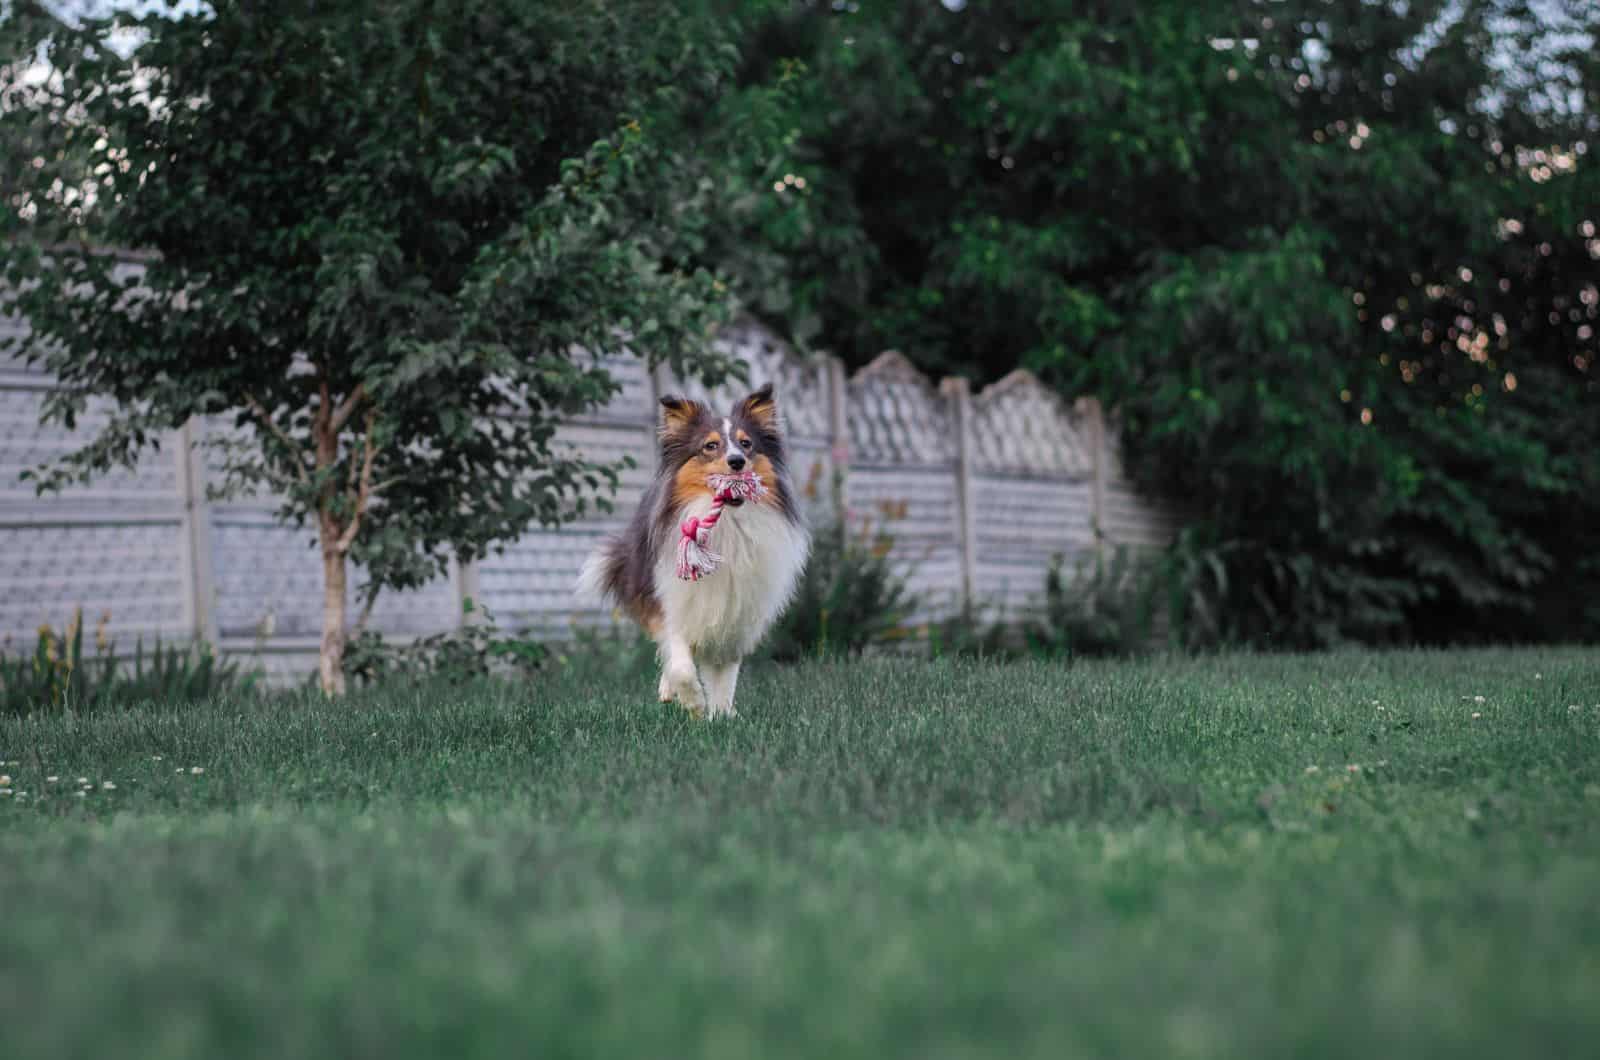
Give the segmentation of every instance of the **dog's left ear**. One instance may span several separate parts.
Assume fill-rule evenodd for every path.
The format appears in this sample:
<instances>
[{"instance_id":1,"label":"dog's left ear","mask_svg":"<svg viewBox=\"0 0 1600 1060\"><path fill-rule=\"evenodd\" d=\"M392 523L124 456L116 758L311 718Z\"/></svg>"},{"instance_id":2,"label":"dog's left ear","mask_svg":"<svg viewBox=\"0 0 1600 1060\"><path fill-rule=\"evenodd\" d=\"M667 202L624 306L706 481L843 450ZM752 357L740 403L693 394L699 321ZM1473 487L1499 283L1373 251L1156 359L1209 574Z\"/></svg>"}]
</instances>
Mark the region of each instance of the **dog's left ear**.
<instances>
[{"instance_id":1,"label":"dog's left ear","mask_svg":"<svg viewBox=\"0 0 1600 1060\"><path fill-rule=\"evenodd\" d=\"M754 423L764 432L775 432L778 425L778 412L771 382L765 384L742 400L737 407L738 414Z\"/></svg>"}]
</instances>

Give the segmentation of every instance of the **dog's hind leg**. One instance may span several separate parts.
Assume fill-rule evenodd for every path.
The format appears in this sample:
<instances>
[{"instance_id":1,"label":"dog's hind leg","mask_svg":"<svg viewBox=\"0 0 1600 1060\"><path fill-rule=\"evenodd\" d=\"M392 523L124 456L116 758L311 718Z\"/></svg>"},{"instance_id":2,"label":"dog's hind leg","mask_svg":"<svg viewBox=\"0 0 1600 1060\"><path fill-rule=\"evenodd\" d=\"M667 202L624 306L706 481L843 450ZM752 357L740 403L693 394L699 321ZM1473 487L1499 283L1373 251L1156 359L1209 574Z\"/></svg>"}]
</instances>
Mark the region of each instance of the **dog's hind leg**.
<instances>
[{"instance_id":1,"label":"dog's hind leg","mask_svg":"<svg viewBox=\"0 0 1600 1060\"><path fill-rule=\"evenodd\" d=\"M740 661L736 660L731 663L714 667L709 665L705 666L705 681L708 705L708 716L712 718L722 716L731 717L737 715L733 703L740 665Z\"/></svg>"}]
</instances>

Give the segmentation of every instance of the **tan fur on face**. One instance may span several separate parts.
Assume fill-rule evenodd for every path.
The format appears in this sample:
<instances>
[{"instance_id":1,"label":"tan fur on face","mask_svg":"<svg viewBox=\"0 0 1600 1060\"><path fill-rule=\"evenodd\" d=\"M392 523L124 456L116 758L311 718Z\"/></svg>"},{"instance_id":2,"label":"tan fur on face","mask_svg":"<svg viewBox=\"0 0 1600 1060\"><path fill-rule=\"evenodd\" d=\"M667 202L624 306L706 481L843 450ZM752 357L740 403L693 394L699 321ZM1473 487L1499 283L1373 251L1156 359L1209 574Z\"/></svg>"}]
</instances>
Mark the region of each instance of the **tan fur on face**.
<instances>
[{"instance_id":1,"label":"tan fur on face","mask_svg":"<svg viewBox=\"0 0 1600 1060\"><path fill-rule=\"evenodd\" d=\"M708 483L708 477L720 463L722 471L726 471L726 461L708 459L702 455L689 459L674 476L672 495L672 511L679 511L698 503L709 502L713 495Z\"/></svg>"}]
</instances>

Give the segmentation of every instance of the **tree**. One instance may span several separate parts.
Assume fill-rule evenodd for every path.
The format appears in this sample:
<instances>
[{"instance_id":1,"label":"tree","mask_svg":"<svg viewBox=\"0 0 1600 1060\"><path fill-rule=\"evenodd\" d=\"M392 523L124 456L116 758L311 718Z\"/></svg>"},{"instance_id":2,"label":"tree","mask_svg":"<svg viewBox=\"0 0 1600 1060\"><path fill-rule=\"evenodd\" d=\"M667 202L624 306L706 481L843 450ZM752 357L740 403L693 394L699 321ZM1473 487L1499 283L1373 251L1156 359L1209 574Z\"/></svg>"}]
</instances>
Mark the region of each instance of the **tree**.
<instances>
[{"instance_id":1,"label":"tree","mask_svg":"<svg viewBox=\"0 0 1600 1060\"><path fill-rule=\"evenodd\" d=\"M1133 472L1149 487L1191 505L1187 547L1208 556L1187 569L1227 573L1212 585L1230 638L1295 647L1340 641L1600 636L1600 568L1593 559L1600 519L1595 281L1600 14L1592 3L1479 0L1380 4L1356 0L1244 0L1222 5L1035 0L1001 4L797 5L754 28L746 57L798 55L815 71L797 100L799 208L767 231L787 240L791 301L768 311L776 321L859 364L891 345L931 370L991 380L1022 364L1070 393L1094 392L1120 409Z\"/></svg>"},{"instance_id":2,"label":"tree","mask_svg":"<svg viewBox=\"0 0 1600 1060\"><path fill-rule=\"evenodd\" d=\"M5 309L27 316L35 337L26 349L60 380L44 415L69 426L94 397L118 403L110 424L82 449L36 477L49 490L128 462L190 416L224 417L233 429L220 441L229 489L274 488L285 518L315 527L325 582L320 682L328 694L342 692L348 564L368 571L367 593L418 584L441 569L451 551L468 560L536 523L553 524L580 510L615 468L555 444L558 419L602 402L616 390L605 364L635 349L714 379L731 368L706 340L728 310L731 295L703 258L719 195L729 184L768 184L778 163L760 92L734 93L734 25L683 11L671 20L643 0L594 5L472 0L343 4L217 0L202 17L120 14L67 25L26 4L55 75L37 95L8 97L0 128L44 132L57 150L38 153L17 178L1 249ZM72 239L87 214L100 240L152 255L136 279ZM80 190L68 165L87 152L95 183Z\"/></svg>"}]
</instances>

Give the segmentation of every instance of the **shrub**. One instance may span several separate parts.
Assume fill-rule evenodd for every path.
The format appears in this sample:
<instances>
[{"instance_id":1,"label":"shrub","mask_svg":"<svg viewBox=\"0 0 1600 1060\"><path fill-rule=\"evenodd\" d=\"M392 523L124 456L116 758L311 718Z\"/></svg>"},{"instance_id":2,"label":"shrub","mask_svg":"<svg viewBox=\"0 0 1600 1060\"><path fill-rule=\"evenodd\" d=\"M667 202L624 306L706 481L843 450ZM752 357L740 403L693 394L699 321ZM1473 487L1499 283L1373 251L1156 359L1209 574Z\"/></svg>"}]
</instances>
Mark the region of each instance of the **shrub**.
<instances>
[{"instance_id":1,"label":"shrub","mask_svg":"<svg viewBox=\"0 0 1600 1060\"><path fill-rule=\"evenodd\" d=\"M659 665L657 644L633 623L620 623L609 627L575 628L569 641L550 646L552 664L557 668L591 679L628 685L647 684L653 689Z\"/></svg>"},{"instance_id":2,"label":"shrub","mask_svg":"<svg viewBox=\"0 0 1600 1060\"><path fill-rule=\"evenodd\" d=\"M1125 546L1115 547L1109 560L1101 556L1077 562L1069 576L1063 557L1055 556L1046 572L1042 604L1033 614L1009 620L1002 611L987 619L981 607L970 607L929 628L932 655L1004 659L1027 657L1055 659L1083 656L1129 656L1149 646L1155 626L1156 603L1167 581L1166 561L1136 554Z\"/></svg>"},{"instance_id":3,"label":"shrub","mask_svg":"<svg viewBox=\"0 0 1600 1060\"><path fill-rule=\"evenodd\" d=\"M1161 580L1162 569L1150 558L1138 555L1126 546L1116 546L1109 560L1098 553L1091 563L1079 560L1072 578L1065 576L1063 559L1057 555L1046 574L1043 614L1025 629L1025 639L1031 654L1049 657L1130 655L1148 646L1153 626L1154 603Z\"/></svg>"},{"instance_id":4,"label":"shrub","mask_svg":"<svg viewBox=\"0 0 1600 1060\"><path fill-rule=\"evenodd\" d=\"M809 560L792 603L768 637L766 654L779 662L831 655L858 655L873 644L905 637L904 623L921 603L909 588L904 564L891 557L894 539L887 526L904 515L904 506L881 505L877 522L867 518L852 532L847 513L838 504L814 535ZM815 473L805 489L809 497L815 497Z\"/></svg>"},{"instance_id":5,"label":"shrub","mask_svg":"<svg viewBox=\"0 0 1600 1060\"><path fill-rule=\"evenodd\" d=\"M551 652L543 643L525 636L502 633L490 609L469 599L463 602L463 613L470 619L458 629L399 644L389 642L379 632L364 630L350 640L344 659L345 675L367 685L397 680L413 681L430 679L471 680L506 672L529 674L548 664Z\"/></svg>"},{"instance_id":6,"label":"shrub","mask_svg":"<svg viewBox=\"0 0 1600 1060\"><path fill-rule=\"evenodd\" d=\"M210 646L201 641L186 647L156 643L147 655L140 637L130 660L119 661L105 630L110 614L103 615L95 631L95 653L85 657L82 613L80 608L59 634L48 625L41 626L32 654L13 656L0 653L0 714L24 714L45 710L89 710L138 702L195 702L227 692L250 692L261 678L259 671L243 672L237 662L217 659Z\"/></svg>"}]
</instances>

